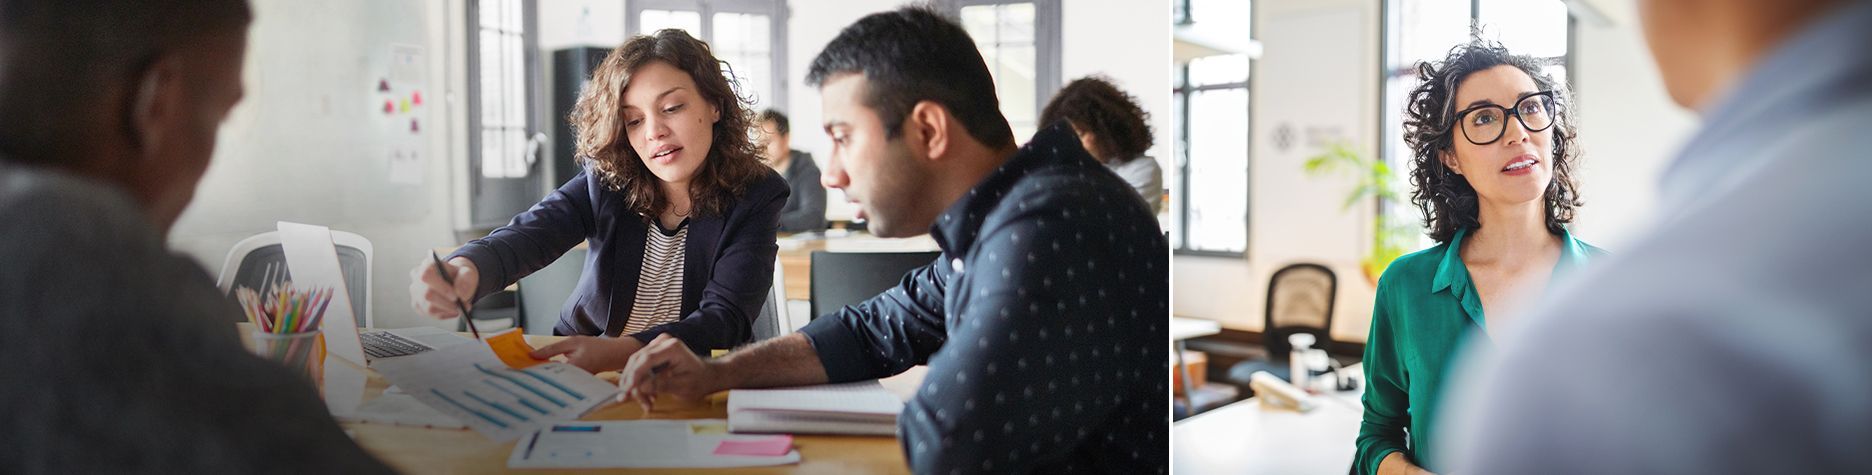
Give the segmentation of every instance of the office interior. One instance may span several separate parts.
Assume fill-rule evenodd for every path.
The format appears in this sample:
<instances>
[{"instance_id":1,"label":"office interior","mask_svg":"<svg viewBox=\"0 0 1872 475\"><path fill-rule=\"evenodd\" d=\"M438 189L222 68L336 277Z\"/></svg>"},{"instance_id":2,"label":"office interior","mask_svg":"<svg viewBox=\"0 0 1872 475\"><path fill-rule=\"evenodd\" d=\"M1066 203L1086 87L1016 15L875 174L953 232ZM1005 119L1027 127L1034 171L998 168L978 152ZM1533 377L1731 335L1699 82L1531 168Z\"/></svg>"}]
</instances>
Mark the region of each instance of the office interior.
<instances>
[{"instance_id":1,"label":"office interior","mask_svg":"<svg viewBox=\"0 0 1872 475\"><path fill-rule=\"evenodd\" d=\"M1418 60L1439 60L1477 24L1484 38L1499 41L1516 53L1551 58L1547 73L1564 78L1576 100L1573 112L1583 153L1574 170L1584 203L1570 229L1576 238L1614 252L1646 227L1655 201L1657 178L1696 124L1695 116L1670 101L1646 48L1634 0L1179 0L1175 2L1177 161L1166 173L1172 196L1168 228L1173 249L1173 305L1177 342L1195 363L1189 377L1202 382L1193 396L1178 396L1175 464L1182 473L1199 473L1204 466L1271 473L1345 473L1359 424L1358 392L1348 390L1326 403L1327 411L1272 413L1254 406L1247 370L1285 364L1286 355L1269 355L1269 295L1283 305L1281 326L1318 326L1326 337L1314 344L1354 374L1369 330L1377 273L1363 263L1384 242L1406 253L1430 247L1418 209L1409 203L1408 162L1401 137L1402 109ZM1388 185L1404 199L1390 200L1354 192L1368 183ZM1306 162L1325 155L1344 166L1324 172L1308 172ZM1287 290L1273 289L1276 273L1293 267L1299 276ZM1376 162L1390 167L1389 180L1368 179Z\"/></svg>"},{"instance_id":2,"label":"office interior","mask_svg":"<svg viewBox=\"0 0 1872 475\"><path fill-rule=\"evenodd\" d=\"M575 174L564 117L582 80L603 53L631 36L663 28L682 28L707 42L731 67L758 110L771 107L792 117L792 148L811 154L823 171L831 143L820 130L820 97L803 79L812 57L844 27L865 15L908 5L909 1L809 0L358 0L327 2L254 0L245 75L246 97L226 121L214 159L189 208L168 236L171 246L217 274L238 258L230 253L242 240L275 230L277 221L317 224L362 237L371 244L367 281L368 313L358 321L379 328L436 327L459 330L456 320L436 321L410 310L408 271L435 250L446 251L503 224ZM1102 74L1134 94L1150 114L1156 145L1149 154L1170 168L1170 78L1164 72L1171 13L1159 4L1113 0L957 0L930 4L956 14L975 37L995 74L1004 111L1020 138L1033 134L1041 105L1066 81L1093 74ZM498 317L518 319L527 334L549 334L580 274L585 251L578 249L475 307L484 327L500 328ZM866 239L864 232L831 232L823 235L782 237L782 267L792 271L812 251L934 250L928 237L899 240ZM786 309L799 322L815 309L801 283L810 273L787 272ZM829 190L827 218L840 225L851 222L855 211L836 190Z\"/></svg>"}]
</instances>

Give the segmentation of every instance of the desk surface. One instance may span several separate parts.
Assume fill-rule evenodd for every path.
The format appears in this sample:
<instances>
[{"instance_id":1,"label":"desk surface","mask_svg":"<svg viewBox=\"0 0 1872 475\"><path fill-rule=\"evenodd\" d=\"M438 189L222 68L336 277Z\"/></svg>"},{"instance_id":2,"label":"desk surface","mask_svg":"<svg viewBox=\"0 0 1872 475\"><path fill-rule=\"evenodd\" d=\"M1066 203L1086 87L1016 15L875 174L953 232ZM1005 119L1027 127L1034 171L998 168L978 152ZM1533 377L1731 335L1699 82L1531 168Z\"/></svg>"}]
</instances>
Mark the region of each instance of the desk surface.
<instances>
[{"instance_id":1,"label":"desk surface","mask_svg":"<svg viewBox=\"0 0 1872 475\"><path fill-rule=\"evenodd\" d=\"M342 424L362 447L399 471L410 473L507 473L506 462L516 442L496 443L471 430L433 429L372 423L348 422ZM857 436L823 436L801 435L794 438L802 457L801 463L794 465L737 469L580 470L580 473L660 473L757 474L822 473L907 473L907 466L895 437ZM723 391L702 401L667 403L646 414L636 403L604 405L581 419L587 420L686 419L726 419L727 394ZM362 402L378 396L390 384L383 377L336 358L327 358L327 402L333 400L331 378L363 372ZM885 387L901 395L912 392L922 377L922 371L914 371L884 380ZM528 335L527 340L536 347L556 341L561 337ZM605 372L598 376L608 381L616 381L616 372Z\"/></svg>"},{"instance_id":2,"label":"desk surface","mask_svg":"<svg viewBox=\"0 0 1872 475\"><path fill-rule=\"evenodd\" d=\"M1220 334L1220 324L1214 321L1185 317L1172 317L1170 331L1173 341L1180 341L1193 338Z\"/></svg>"},{"instance_id":3,"label":"desk surface","mask_svg":"<svg viewBox=\"0 0 1872 475\"><path fill-rule=\"evenodd\" d=\"M1305 413L1284 409L1263 407L1257 398L1246 399L1175 423L1173 427L1173 465L1177 474L1213 474L1262 473L1342 475L1350 471L1356 450L1355 443L1362 416L1359 390L1316 396L1318 408ZM1362 371L1355 365L1348 368L1356 374Z\"/></svg>"}]
</instances>

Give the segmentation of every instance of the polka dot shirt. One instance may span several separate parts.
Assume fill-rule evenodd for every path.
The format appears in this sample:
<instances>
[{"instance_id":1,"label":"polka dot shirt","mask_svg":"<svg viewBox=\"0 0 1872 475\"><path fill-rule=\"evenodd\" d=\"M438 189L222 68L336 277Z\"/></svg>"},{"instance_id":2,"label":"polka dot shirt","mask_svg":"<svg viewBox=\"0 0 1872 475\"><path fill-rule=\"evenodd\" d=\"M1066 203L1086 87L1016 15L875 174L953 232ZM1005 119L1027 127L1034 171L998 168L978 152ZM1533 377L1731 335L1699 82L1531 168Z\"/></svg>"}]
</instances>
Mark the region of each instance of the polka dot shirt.
<instances>
[{"instance_id":1,"label":"polka dot shirt","mask_svg":"<svg viewBox=\"0 0 1872 475\"><path fill-rule=\"evenodd\" d=\"M896 288L812 322L805 329L833 382L885 377L925 363L929 373L899 419L899 436L913 472L924 474L981 473L1165 473L1168 461L1168 252L1165 238L1146 204L1129 186L1083 151L1069 126L1062 122L1041 131L1011 159L938 218L931 231L943 252L937 261L911 272Z\"/></svg>"}]
</instances>

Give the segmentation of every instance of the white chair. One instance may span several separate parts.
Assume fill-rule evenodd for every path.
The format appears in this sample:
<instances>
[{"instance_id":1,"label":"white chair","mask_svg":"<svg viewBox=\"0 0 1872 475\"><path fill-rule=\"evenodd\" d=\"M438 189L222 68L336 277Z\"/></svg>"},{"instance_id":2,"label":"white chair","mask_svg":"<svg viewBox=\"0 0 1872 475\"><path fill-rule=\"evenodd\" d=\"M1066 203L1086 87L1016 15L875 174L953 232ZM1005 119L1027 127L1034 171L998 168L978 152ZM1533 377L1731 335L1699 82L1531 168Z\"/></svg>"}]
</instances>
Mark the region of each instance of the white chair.
<instances>
[{"instance_id":1,"label":"white chair","mask_svg":"<svg viewBox=\"0 0 1872 475\"><path fill-rule=\"evenodd\" d=\"M217 285L224 294L231 294L235 284L263 291L270 283L287 280L288 271L280 236L277 231L269 231L240 240L229 250L219 274ZM374 327L374 317L370 309L373 246L369 240L355 233L333 230L331 235L349 293L353 298L353 310L361 327Z\"/></svg>"},{"instance_id":2,"label":"white chair","mask_svg":"<svg viewBox=\"0 0 1872 475\"><path fill-rule=\"evenodd\" d=\"M795 322L789 316L785 292L784 272L777 257L773 273L773 282L766 300L752 326L753 342L785 335L798 330L804 324Z\"/></svg>"}]
</instances>

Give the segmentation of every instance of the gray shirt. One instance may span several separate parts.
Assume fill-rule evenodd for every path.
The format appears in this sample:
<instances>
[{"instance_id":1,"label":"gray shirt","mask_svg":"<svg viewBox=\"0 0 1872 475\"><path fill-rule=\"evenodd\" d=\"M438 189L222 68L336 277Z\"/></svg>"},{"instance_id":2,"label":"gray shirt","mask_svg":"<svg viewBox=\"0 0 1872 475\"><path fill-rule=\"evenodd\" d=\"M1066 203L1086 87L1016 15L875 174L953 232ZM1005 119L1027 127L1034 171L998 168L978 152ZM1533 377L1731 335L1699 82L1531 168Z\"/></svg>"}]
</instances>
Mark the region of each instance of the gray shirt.
<instances>
[{"instance_id":1,"label":"gray shirt","mask_svg":"<svg viewBox=\"0 0 1872 475\"><path fill-rule=\"evenodd\" d=\"M779 231L791 233L824 231L828 226L826 215L826 190L820 183L820 171L810 154L795 150L790 152L789 162L782 176L791 189L791 193L782 209L779 222Z\"/></svg>"},{"instance_id":2,"label":"gray shirt","mask_svg":"<svg viewBox=\"0 0 1872 475\"><path fill-rule=\"evenodd\" d=\"M1149 206L1153 213L1162 210L1163 204L1164 187L1161 168L1153 157L1141 156L1121 163L1106 163L1106 167L1123 179L1142 197Z\"/></svg>"},{"instance_id":3,"label":"gray shirt","mask_svg":"<svg viewBox=\"0 0 1872 475\"><path fill-rule=\"evenodd\" d=\"M0 378L0 473L389 473L389 469L365 453L341 431L310 383L244 350L232 322L241 319L238 308L222 295L198 264L166 250L161 236L123 193L114 188L0 159Z\"/></svg>"},{"instance_id":4,"label":"gray shirt","mask_svg":"<svg viewBox=\"0 0 1872 475\"><path fill-rule=\"evenodd\" d=\"M1640 239L1555 288L1521 327L1498 341L1499 359L1478 358L1479 380L1460 386L1444 414L1461 413L1444 425L1454 473L1844 473L1865 471L1864 451L1872 445L1872 250L1872 159L1864 135L1872 117L1872 3L1857 2L1826 15L1772 50L1725 98L1706 111L1707 122L1663 176L1660 217Z\"/></svg>"}]
</instances>

